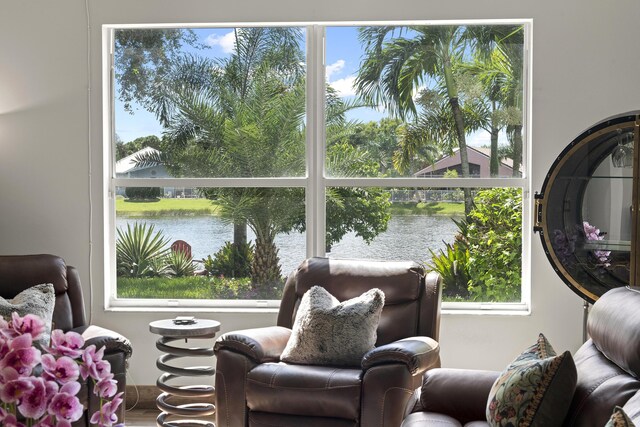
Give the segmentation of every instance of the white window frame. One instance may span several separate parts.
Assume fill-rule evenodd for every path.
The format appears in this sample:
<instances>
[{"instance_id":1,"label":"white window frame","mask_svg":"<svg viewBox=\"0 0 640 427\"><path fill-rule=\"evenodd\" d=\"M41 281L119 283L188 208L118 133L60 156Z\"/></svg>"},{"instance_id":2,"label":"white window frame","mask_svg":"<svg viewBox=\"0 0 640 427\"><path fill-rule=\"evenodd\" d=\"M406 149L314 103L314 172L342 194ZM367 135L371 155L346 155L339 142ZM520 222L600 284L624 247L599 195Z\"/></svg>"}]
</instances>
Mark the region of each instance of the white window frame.
<instances>
[{"instance_id":1,"label":"white window frame","mask_svg":"<svg viewBox=\"0 0 640 427\"><path fill-rule=\"evenodd\" d=\"M176 25L146 24L102 25L103 91L103 198L104 202L103 223L105 247L104 274L104 298L106 310L121 311L180 311L188 312L263 311L277 311L280 301L271 300L116 299L115 234L116 223L115 202L115 187L270 187L274 188L297 187L305 189L306 207L306 257L325 256L325 225L326 221L325 198L327 187L386 187L436 188L441 187L476 188L510 187L522 189L522 272L521 303L505 303L443 302L443 313L529 314L530 310L531 280L530 268L531 220L531 182L530 178L531 124L531 59L532 21L525 19L511 20L408 21L370 22L265 23L185 24ZM324 170L325 140L324 113L325 91L325 27L383 25L403 26L412 25L523 25L525 33L524 41L523 164L525 173L519 178L337 178L327 177ZM273 178L115 178L115 139L113 71L113 34L115 30L130 28L146 29L161 28L225 28L258 26L286 26L305 27L307 32L307 89L306 175L299 177Z\"/></svg>"}]
</instances>

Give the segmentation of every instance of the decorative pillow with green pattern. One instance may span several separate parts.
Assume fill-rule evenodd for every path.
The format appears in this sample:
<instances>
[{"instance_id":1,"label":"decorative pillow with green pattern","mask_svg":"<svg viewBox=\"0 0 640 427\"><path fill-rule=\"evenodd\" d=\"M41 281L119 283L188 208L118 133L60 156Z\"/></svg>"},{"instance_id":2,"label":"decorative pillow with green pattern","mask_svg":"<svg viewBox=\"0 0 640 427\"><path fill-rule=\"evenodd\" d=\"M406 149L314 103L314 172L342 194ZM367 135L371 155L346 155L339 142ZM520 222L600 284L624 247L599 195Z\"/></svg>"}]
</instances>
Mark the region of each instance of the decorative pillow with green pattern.
<instances>
[{"instance_id":1,"label":"decorative pillow with green pattern","mask_svg":"<svg viewBox=\"0 0 640 427\"><path fill-rule=\"evenodd\" d=\"M576 387L577 371L571 355L568 351L558 356L544 335L540 334L536 343L528 348L511 363L502 373L493 385L489 396L486 413L489 424L495 427L517 426L522 427L548 427L561 426L569 408Z\"/></svg>"}]
</instances>

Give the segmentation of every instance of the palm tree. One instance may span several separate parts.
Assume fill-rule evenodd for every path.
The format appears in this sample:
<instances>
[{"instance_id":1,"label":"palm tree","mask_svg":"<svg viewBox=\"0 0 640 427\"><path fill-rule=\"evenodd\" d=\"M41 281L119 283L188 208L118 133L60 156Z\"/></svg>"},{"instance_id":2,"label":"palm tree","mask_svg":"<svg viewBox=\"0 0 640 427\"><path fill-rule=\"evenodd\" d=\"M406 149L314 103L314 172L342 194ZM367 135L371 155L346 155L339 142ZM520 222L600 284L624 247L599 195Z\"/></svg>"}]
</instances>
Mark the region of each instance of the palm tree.
<instances>
[{"instance_id":1,"label":"palm tree","mask_svg":"<svg viewBox=\"0 0 640 427\"><path fill-rule=\"evenodd\" d=\"M264 177L303 176L305 172L305 84L302 53L297 41L301 35L297 29L248 28L236 30L236 52L226 59L218 61L187 55L178 58L169 69L162 84L156 87L153 110L165 128L161 155L156 157L138 160L163 163L174 176L207 177ZM234 242L242 243L236 231L244 229L249 226L256 235L252 265L252 282L254 286L273 284L281 280L277 246L274 239L277 234L305 230L304 190L298 188L201 188L207 198L216 199L221 208L221 214L234 225ZM337 223L343 218L334 215L327 227L328 244L352 230L368 241L386 228L388 201L381 196L361 195L349 190L342 194L340 202L347 213L361 205L366 207L366 213L357 216L357 221ZM332 141L345 132L347 126L343 112L356 105L343 102L328 87L327 106L327 138ZM329 150L331 162L339 162L340 150ZM329 199L327 205L332 206L333 201Z\"/></svg>"},{"instance_id":2,"label":"palm tree","mask_svg":"<svg viewBox=\"0 0 640 427\"><path fill-rule=\"evenodd\" d=\"M463 56L467 42L464 26L422 26L400 27L380 26L382 27L366 27L361 30L360 37L365 46L365 57L355 82L358 93L366 100L384 106L400 118L415 117L418 113L414 99L419 87L431 79L442 83L453 118L458 145L460 152L462 177L470 177L464 119L460 104L458 91L454 76L453 64ZM465 212L470 212L472 205L471 192L465 188ZM410 37L403 36L406 32Z\"/></svg>"},{"instance_id":3,"label":"palm tree","mask_svg":"<svg viewBox=\"0 0 640 427\"><path fill-rule=\"evenodd\" d=\"M503 127L507 126L507 135L511 145L511 156L513 160L513 176L520 176L519 167L522 163L523 83L523 52L524 26L511 27L498 26L494 27L481 27L481 31L476 32L481 48L477 50L472 64L462 64L463 73L468 73L483 87L488 107L489 127L485 127L491 134L491 176L497 175L498 167L498 151L497 142L499 130Z\"/></svg>"},{"instance_id":4,"label":"palm tree","mask_svg":"<svg viewBox=\"0 0 640 427\"><path fill-rule=\"evenodd\" d=\"M298 44L302 34L298 28L242 28L235 31L235 52L228 58L218 61L185 54L173 61L155 92L152 109L165 129L161 159L145 159L160 161L176 176L207 177L252 177L301 176L305 169L303 116L305 111L303 55ZM278 190L268 191L251 188L203 189L206 197L219 199L225 208L221 212L234 226L234 245L245 244L247 223L256 235L252 282L256 285L280 281L281 277L274 236L283 230L281 224L287 222L274 213L278 207L297 219L302 205L302 191L291 201L277 196ZM280 201L271 207L274 198Z\"/></svg>"}]
</instances>

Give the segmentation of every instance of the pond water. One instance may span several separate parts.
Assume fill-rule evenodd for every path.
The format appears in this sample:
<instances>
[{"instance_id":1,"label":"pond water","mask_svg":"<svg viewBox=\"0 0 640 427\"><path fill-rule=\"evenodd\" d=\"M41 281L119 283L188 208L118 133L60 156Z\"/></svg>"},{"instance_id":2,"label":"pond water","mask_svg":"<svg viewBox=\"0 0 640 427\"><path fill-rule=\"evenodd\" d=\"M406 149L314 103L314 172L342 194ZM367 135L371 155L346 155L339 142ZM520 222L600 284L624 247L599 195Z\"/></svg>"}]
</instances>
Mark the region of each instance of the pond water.
<instances>
[{"instance_id":1,"label":"pond water","mask_svg":"<svg viewBox=\"0 0 640 427\"><path fill-rule=\"evenodd\" d=\"M425 261L430 258L429 248L434 251L444 248L443 241L451 243L457 231L457 227L450 217L440 216L412 215L414 216L392 216L389 222L387 231L377 236L371 243L367 244L353 233L346 234L339 243L334 244L328 256L339 258L358 258ZM180 239L188 242L191 246L194 259L202 259L214 254L228 241L233 239L233 226L214 216L179 217L173 216L166 217L140 218L118 217L116 223L118 228L126 228L126 223L143 222L154 225L156 230L161 230L170 242ZM279 234L276 238L276 244L279 249L282 271L285 275L297 267L306 256L306 238L304 233ZM249 229L248 238L252 240L256 237Z\"/></svg>"}]
</instances>

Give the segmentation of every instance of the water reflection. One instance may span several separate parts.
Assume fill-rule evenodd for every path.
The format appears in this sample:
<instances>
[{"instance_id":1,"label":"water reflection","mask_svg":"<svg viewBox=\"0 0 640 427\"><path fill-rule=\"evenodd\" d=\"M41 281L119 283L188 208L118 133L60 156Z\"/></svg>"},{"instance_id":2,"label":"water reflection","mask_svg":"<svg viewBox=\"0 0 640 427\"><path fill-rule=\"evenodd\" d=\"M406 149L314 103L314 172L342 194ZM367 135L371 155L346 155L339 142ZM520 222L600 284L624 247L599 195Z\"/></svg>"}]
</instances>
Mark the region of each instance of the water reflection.
<instances>
[{"instance_id":1,"label":"water reflection","mask_svg":"<svg viewBox=\"0 0 640 427\"><path fill-rule=\"evenodd\" d=\"M444 247L443 241L452 242L458 229L450 217L438 216L412 215L414 216L393 216L389 221L387 231L378 235L374 241L368 245L353 233L349 233L331 248L330 257L343 258L361 258L426 261L429 257L429 249L435 251ZM133 218L117 217L116 226L121 228L136 221L143 221L153 225L172 241L182 239L191 245L194 259L202 259L217 252L225 243L233 239L233 227L215 216L197 216L195 217L173 217ZM290 234L279 234L274 241L279 249L282 271L285 275L297 267L306 256L306 238L304 233L295 232ZM255 236L249 229L248 236L249 240L253 240Z\"/></svg>"}]
</instances>

